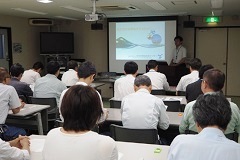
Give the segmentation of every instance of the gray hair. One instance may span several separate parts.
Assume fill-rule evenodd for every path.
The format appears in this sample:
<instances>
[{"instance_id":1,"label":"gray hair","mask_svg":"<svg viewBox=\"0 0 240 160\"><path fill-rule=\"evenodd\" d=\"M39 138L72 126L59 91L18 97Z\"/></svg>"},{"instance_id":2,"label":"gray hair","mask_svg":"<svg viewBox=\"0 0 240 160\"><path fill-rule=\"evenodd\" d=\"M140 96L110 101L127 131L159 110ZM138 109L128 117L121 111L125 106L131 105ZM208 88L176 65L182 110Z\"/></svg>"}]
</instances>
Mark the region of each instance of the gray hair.
<instances>
[{"instance_id":1,"label":"gray hair","mask_svg":"<svg viewBox=\"0 0 240 160\"><path fill-rule=\"evenodd\" d=\"M140 75L136 77L134 83L134 85L138 87L141 86L147 86L147 87L151 86L151 81L149 77L144 75Z\"/></svg>"}]
</instances>

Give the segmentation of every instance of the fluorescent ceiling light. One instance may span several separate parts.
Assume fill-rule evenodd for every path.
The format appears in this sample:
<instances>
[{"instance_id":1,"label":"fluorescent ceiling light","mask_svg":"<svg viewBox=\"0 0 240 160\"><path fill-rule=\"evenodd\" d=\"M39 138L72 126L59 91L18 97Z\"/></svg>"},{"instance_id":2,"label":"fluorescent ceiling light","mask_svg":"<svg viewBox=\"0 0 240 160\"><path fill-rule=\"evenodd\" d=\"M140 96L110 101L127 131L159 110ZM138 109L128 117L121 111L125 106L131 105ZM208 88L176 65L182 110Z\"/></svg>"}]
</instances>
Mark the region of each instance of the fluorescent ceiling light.
<instances>
[{"instance_id":1,"label":"fluorescent ceiling light","mask_svg":"<svg viewBox=\"0 0 240 160\"><path fill-rule=\"evenodd\" d=\"M145 2L145 4L151 7L156 10L165 10L167 9L158 2Z\"/></svg>"},{"instance_id":2,"label":"fluorescent ceiling light","mask_svg":"<svg viewBox=\"0 0 240 160\"><path fill-rule=\"evenodd\" d=\"M50 0L37 0L38 2L43 3L50 3L54 1Z\"/></svg>"},{"instance_id":3,"label":"fluorescent ceiling light","mask_svg":"<svg viewBox=\"0 0 240 160\"><path fill-rule=\"evenodd\" d=\"M79 19L73 18L62 16L56 16L54 17L63 19L72 20L77 20Z\"/></svg>"},{"instance_id":4,"label":"fluorescent ceiling light","mask_svg":"<svg viewBox=\"0 0 240 160\"><path fill-rule=\"evenodd\" d=\"M211 0L211 4L212 8L216 9L224 7L223 6L223 0Z\"/></svg>"},{"instance_id":5,"label":"fluorescent ceiling light","mask_svg":"<svg viewBox=\"0 0 240 160\"><path fill-rule=\"evenodd\" d=\"M85 13L90 13L90 11L83 9L78 8L71 6L60 6L63 8L72 10Z\"/></svg>"},{"instance_id":6,"label":"fluorescent ceiling light","mask_svg":"<svg viewBox=\"0 0 240 160\"><path fill-rule=\"evenodd\" d=\"M17 11L19 11L24 12L37 14L41 15L45 15L48 13L41 12L30 10L19 8L10 8Z\"/></svg>"}]
</instances>

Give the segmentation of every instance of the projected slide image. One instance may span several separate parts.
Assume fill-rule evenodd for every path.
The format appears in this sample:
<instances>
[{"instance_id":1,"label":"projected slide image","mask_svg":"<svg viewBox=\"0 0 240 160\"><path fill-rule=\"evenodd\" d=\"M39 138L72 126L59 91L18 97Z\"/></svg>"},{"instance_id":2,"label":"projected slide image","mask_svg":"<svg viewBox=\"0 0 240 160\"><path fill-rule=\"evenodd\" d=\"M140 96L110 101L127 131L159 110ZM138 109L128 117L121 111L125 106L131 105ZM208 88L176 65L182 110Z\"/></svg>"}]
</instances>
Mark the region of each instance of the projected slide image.
<instances>
[{"instance_id":1,"label":"projected slide image","mask_svg":"<svg viewBox=\"0 0 240 160\"><path fill-rule=\"evenodd\" d=\"M119 60L150 60L148 59L164 60L165 58L165 22L126 22L122 23L117 23L116 26L116 59Z\"/></svg>"}]
</instances>

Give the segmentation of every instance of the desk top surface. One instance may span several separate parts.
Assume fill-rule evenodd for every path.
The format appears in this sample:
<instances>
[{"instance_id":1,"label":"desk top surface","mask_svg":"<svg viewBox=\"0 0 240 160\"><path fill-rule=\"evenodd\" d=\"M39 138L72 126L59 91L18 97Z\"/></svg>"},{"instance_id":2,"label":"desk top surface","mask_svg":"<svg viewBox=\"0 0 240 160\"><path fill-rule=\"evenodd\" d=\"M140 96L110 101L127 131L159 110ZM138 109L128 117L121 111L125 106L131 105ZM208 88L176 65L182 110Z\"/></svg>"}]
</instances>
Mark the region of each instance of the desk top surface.
<instances>
[{"instance_id":1,"label":"desk top surface","mask_svg":"<svg viewBox=\"0 0 240 160\"><path fill-rule=\"evenodd\" d=\"M30 104L25 104L25 106L21 109L19 113L15 114L13 114L13 113L10 109L9 114L9 115L14 116L25 116L41 111L50 107L50 105L46 105Z\"/></svg>"},{"instance_id":2,"label":"desk top surface","mask_svg":"<svg viewBox=\"0 0 240 160\"><path fill-rule=\"evenodd\" d=\"M118 141L116 142L119 154L119 160L132 160L130 159L139 160L150 160L156 159L167 160L167 155L169 150L169 146L160 145L146 144L138 143L120 142ZM42 152L46 137L47 136L32 135L31 137L30 135L31 146L30 144L31 156L31 160L42 160Z\"/></svg>"},{"instance_id":3,"label":"desk top surface","mask_svg":"<svg viewBox=\"0 0 240 160\"><path fill-rule=\"evenodd\" d=\"M101 83L96 82L92 83L89 85L94 88L95 88L105 85L105 83Z\"/></svg>"},{"instance_id":4,"label":"desk top surface","mask_svg":"<svg viewBox=\"0 0 240 160\"><path fill-rule=\"evenodd\" d=\"M121 119L121 109L111 108L106 109L110 112L109 113L108 116L107 121L112 121L119 122L123 121ZM183 112L167 112L168 117L169 115L170 124L173 125L179 126L181 122L183 114Z\"/></svg>"}]
</instances>

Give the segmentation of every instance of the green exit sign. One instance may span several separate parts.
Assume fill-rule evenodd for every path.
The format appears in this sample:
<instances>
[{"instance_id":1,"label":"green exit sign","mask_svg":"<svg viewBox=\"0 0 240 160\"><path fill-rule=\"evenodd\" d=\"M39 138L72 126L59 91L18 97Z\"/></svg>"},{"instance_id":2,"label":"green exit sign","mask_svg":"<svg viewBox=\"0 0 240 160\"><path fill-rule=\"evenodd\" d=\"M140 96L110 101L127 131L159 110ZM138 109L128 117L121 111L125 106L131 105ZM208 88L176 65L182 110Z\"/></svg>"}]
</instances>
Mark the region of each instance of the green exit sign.
<instances>
[{"instance_id":1,"label":"green exit sign","mask_svg":"<svg viewBox=\"0 0 240 160\"><path fill-rule=\"evenodd\" d=\"M220 18L215 16L213 17L206 17L205 20L206 23L216 23L220 22Z\"/></svg>"}]
</instances>

